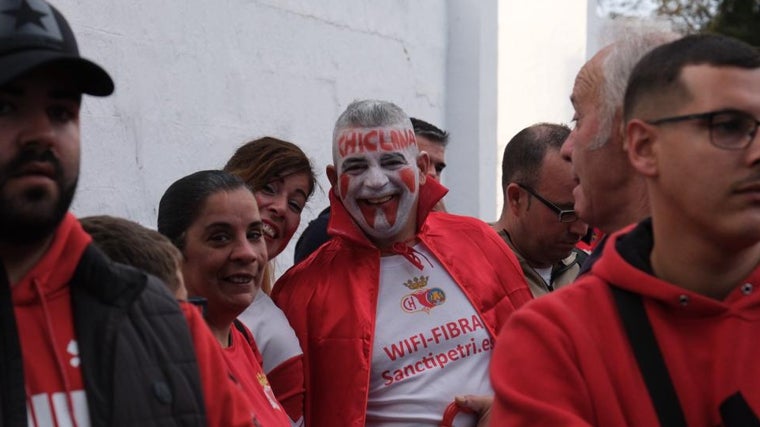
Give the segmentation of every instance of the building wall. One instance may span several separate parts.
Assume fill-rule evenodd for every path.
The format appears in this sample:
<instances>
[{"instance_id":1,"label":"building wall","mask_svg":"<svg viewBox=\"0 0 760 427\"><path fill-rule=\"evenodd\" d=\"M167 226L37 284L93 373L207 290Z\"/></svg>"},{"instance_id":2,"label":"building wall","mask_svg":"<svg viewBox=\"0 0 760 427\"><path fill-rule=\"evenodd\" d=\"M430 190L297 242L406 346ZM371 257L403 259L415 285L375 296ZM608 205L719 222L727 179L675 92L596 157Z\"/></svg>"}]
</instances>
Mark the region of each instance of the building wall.
<instances>
[{"instance_id":1,"label":"building wall","mask_svg":"<svg viewBox=\"0 0 760 427\"><path fill-rule=\"evenodd\" d=\"M326 205L329 186L323 170L331 161L331 137L334 120L353 99L378 98L393 101L410 114L437 123L444 123L447 27L446 10L438 0L338 0L322 1L298 0L134 0L127 2L100 2L80 0L52 0L69 21L78 37L82 53L105 67L116 81L116 93L107 99L86 98L82 112L82 171L73 210L79 216L102 213L127 217L155 229L158 201L169 183L196 170L221 168L237 146L250 139L268 134L298 143L312 159L321 185L304 213L302 227ZM292 264L292 244L279 258L280 270Z\"/></svg>"},{"instance_id":2,"label":"building wall","mask_svg":"<svg viewBox=\"0 0 760 427\"><path fill-rule=\"evenodd\" d=\"M332 125L339 114L353 99L378 98L393 101L410 113L451 131L444 184L451 189L445 200L450 211L491 221L497 217L501 207L500 162L505 142L521 128L538 121L569 121L572 113L568 100L575 73L587 57L587 17L593 14L587 0L381 0L138 0L108 3L80 0L53 0L73 26L84 55L105 66L116 82L116 93L107 99L85 98L82 113L82 171L73 209L77 215L108 214L130 218L154 229L158 202L168 184L193 171L221 167L239 144L265 134L296 142L313 160L320 186L304 212L300 231L327 203L329 185L323 171L330 162ZM278 273L291 265L293 243L278 259Z\"/></svg>"}]
</instances>

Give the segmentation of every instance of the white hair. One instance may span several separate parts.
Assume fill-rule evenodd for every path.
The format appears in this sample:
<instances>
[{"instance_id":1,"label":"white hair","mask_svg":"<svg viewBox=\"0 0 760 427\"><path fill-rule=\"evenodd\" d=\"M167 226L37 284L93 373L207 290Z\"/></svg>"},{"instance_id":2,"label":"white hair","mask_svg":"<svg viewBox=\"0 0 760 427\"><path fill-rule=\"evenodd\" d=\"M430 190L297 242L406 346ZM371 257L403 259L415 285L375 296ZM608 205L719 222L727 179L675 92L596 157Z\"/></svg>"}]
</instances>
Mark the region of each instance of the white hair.
<instances>
[{"instance_id":1,"label":"white hair","mask_svg":"<svg viewBox=\"0 0 760 427\"><path fill-rule=\"evenodd\" d=\"M653 48L680 38L675 32L652 29L657 27L662 28L661 24L655 27L638 21L626 21L617 27L617 39L611 43L611 48L604 58L601 66L602 86L599 92L600 99L598 110L600 121L600 128L596 139L590 148L599 148L609 141L613 131L612 126L614 117L618 111L622 109L624 95L631 72L640 59Z\"/></svg>"}]
</instances>

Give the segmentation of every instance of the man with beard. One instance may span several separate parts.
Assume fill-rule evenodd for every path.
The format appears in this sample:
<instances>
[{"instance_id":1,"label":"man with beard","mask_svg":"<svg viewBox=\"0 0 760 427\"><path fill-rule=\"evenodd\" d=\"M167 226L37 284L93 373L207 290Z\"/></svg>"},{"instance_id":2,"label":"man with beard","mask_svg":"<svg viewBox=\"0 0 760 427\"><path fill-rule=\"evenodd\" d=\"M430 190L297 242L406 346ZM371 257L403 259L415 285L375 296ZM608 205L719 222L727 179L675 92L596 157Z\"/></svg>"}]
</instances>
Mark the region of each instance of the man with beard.
<instances>
[{"instance_id":1,"label":"man with beard","mask_svg":"<svg viewBox=\"0 0 760 427\"><path fill-rule=\"evenodd\" d=\"M0 426L94 425L207 425L198 369L188 328L175 300L158 280L139 271L113 264L95 247L74 216L67 212L77 184L80 157L79 112L82 93L103 97L113 93L113 81L101 67L80 57L74 35L61 13L42 0L1 0L0 5L0 282Z\"/></svg>"},{"instance_id":2,"label":"man with beard","mask_svg":"<svg viewBox=\"0 0 760 427\"><path fill-rule=\"evenodd\" d=\"M336 122L333 137L333 163L326 170L333 187L330 192L332 216L327 230L333 238L307 259L289 270L275 285L272 297L289 318L304 351L306 387L305 420L310 426L373 426L394 422L418 425L440 425L446 408L460 395L488 395L492 393L487 371L495 333L514 310L532 298L515 257L496 233L477 219L430 211L447 191L435 180L427 179L428 155L419 151L410 119L399 107L389 102L368 100L353 102ZM477 415L465 415L458 425L476 425Z\"/></svg>"}]
</instances>

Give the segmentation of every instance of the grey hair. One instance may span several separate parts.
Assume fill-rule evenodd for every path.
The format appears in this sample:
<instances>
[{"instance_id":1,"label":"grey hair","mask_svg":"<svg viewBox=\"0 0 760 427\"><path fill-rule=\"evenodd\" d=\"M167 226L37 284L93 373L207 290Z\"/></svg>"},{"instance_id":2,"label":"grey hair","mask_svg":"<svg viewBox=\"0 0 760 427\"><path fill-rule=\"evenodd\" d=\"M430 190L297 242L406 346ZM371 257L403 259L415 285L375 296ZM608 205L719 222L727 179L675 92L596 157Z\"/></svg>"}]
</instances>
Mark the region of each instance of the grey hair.
<instances>
[{"instance_id":1,"label":"grey hair","mask_svg":"<svg viewBox=\"0 0 760 427\"><path fill-rule=\"evenodd\" d=\"M613 131L612 126L614 117L618 110L622 109L624 95L629 78L634 67L643 56L654 48L677 39L681 36L671 31L653 31L646 27L627 27L620 34L620 38L612 44L611 48L603 60L601 67L602 79L602 87L600 93L599 115L600 119L600 128L596 139L590 148L599 148L609 141Z\"/></svg>"},{"instance_id":2,"label":"grey hair","mask_svg":"<svg viewBox=\"0 0 760 427\"><path fill-rule=\"evenodd\" d=\"M333 143L335 148L340 132L344 129L353 127L360 128L385 127L397 125L412 129L412 124L407 114L398 106L390 102L378 100L358 100L351 103L336 121L333 134ZM338 161L335 157L335 149L334 152L334 161Z\"/></svg>"}]
</instances>

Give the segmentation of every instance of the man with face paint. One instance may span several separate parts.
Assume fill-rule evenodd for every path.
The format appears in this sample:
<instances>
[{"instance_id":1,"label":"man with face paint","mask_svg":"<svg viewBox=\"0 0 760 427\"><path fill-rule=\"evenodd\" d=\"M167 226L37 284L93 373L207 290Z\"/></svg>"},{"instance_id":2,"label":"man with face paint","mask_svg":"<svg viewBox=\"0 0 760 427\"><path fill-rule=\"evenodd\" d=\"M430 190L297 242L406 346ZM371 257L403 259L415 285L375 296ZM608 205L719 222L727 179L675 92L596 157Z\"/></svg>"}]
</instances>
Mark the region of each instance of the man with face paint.
<instances>
[{"instance_id":1,"label":"man with face paint","mask_svg":"<svg viewBox=\"0 0 760 427\"><path fill-rule=\"evenodd\" d=\"M305 419L310 426L376 426L392 424L440 425L445 411L458 395L492 395L487 369L495 334L513 310L532 299L515 256L494 231L477 219L430 211L447 190L426 174L430 163L426 152L419 151L410 120L400 108L388 102L367 100L352 103L336 122L333 137L333 164L326 169L332 185L330 196L332 213L328 229L332 239L306 260L290 269L275 285L272 296L288 317L304 350L306 385ZM459 414L456 425L476 426L477 414Z\"/></svg>"},{"instance_id":2,"label":"man with face paint","mask_svg":"<svg viewBox=\"0 0 760 427\"><path fill-rule=\"evenodd\" d=\"M432 124L420 119L410 117L419 150L427 152L430 160L426 179L441 180L441 174L446 167L445 158L445 153L448 143L449 133ZM294 254L294 263L299 263L330 238L327 233L327 226L330 216L330 209L328 205L315 219L310 222L297 241ZM446 212L446 207L442 198L434 207L434 211Z\"/></svg>"}]
</instances>

